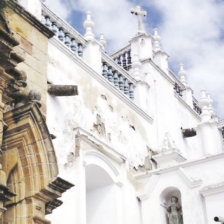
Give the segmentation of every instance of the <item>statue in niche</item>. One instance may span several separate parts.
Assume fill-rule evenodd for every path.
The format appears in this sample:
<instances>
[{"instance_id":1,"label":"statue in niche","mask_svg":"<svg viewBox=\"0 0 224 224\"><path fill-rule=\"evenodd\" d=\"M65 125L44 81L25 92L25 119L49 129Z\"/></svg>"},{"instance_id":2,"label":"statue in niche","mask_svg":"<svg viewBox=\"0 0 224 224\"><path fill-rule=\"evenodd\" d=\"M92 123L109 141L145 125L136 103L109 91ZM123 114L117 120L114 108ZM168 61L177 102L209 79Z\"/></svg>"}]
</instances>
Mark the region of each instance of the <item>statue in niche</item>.
<instances>
[{"instance_id":1,"label":"statue in niche","mask_svg":"<svg viewBox=\"0 0 224 224\"><path fill-rule=\"evenodd\" d=\"M171 202L169 207L167 207L168 219L168 224L183 224L182 219L182 209L179 203L178 202L178 198L174 196L171 197Z\"/></svg>"}]
</instances>

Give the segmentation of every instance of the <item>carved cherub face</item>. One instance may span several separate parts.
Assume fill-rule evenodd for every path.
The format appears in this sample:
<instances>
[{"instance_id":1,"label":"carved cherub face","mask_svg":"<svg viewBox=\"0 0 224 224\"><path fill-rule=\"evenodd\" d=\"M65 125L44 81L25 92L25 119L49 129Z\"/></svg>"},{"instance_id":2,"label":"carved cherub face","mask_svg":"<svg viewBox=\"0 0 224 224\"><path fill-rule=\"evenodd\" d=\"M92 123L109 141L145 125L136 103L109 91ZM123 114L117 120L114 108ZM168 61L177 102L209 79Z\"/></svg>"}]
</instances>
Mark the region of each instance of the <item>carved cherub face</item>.
<instances>
[{"instance_id":1,"label":"carved cherub face","mask_svg":"<svg viewBox=\"0 0 224 224\"><path fill-rule=\"evenodd\" d=\"M178 202L178 198L174 196L172 196L171 199L171 203L177 203Z\"/></svg>"}]
</instances>

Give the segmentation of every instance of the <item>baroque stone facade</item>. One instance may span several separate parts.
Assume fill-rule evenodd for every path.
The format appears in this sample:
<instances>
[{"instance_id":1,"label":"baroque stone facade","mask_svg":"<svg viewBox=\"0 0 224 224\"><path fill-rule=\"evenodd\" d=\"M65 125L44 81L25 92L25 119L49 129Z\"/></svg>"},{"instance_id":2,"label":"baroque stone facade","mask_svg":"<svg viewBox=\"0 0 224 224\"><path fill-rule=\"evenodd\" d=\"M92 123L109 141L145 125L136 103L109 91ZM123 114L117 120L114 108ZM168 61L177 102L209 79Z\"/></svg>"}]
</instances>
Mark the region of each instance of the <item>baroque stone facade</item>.
<instances>
[{"instance_id":1,"label":"baroque stone facade","mask_svg":"<svg viewBox=\"0 0 224 224\"><path fill-rule=\"evenodd\" d=\"M0 128L1 132L0 137L0 189L1 193L0 200L0 222L6 224L39 223L43 224L51 222L45 219L45 215L51 213L53 209L63 204L58 198L68 189L73 185L58 177L58 170L57 161L51 137L46 124L46 68L45 56L47 49L48 38L53 34L45 28L41 23L29 14L25 12L23 8L13 1L0 1L0 7L1 11L0 15L0 120L1 118Z\"/></svg>"}]
</instances>

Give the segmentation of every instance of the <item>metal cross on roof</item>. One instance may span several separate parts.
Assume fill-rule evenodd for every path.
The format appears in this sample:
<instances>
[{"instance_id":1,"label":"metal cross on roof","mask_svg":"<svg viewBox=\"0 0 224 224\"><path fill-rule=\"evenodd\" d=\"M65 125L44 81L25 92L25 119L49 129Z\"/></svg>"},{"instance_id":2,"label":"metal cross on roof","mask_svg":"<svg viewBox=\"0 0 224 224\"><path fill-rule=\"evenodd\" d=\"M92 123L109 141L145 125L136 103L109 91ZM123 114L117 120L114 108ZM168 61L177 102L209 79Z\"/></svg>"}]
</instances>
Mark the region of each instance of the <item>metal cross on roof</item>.
<instances>
[{"instance_id":1,"label":"metal cross on roof","mask_svg":"<svg viewBox=\"0 0 224 224\"><path fill-rule=\"evenodd\" d=\"M146 16L147 14L147 12L145 11L141 11L141 7L140 6L136 6L136 9L131 9L130 13L131 11L131 13L136 15L138 18L138 34L140 34L145 33L143 29L142 20L142 16Z\"/></svg>"}]
</instances>

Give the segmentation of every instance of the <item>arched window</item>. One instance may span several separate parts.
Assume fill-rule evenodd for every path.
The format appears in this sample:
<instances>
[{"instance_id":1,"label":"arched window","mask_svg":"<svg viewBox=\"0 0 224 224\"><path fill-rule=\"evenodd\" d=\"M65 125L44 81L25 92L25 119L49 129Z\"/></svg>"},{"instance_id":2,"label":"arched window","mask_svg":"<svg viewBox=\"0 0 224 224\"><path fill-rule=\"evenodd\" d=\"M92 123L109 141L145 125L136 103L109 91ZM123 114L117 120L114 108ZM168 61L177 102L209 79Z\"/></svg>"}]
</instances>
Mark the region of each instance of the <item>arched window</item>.
<instances>
[{"instance_id":1,"label":"arched window","mask_svg":"<svg viewBox=\"0 0 224 224\"><path fill-rule=\"evenodd\" d=\"M86 224L103 224L107 223L108 224L121 223L120 214L120 195L121 190L119 186L117 181L117 177L118 173L117 173L115 168L110 161L106 158L101 158L97 154L92 155L88 155L86 159L86 166L85 170L86 176Z\"/></svg>"}]
</instances>

